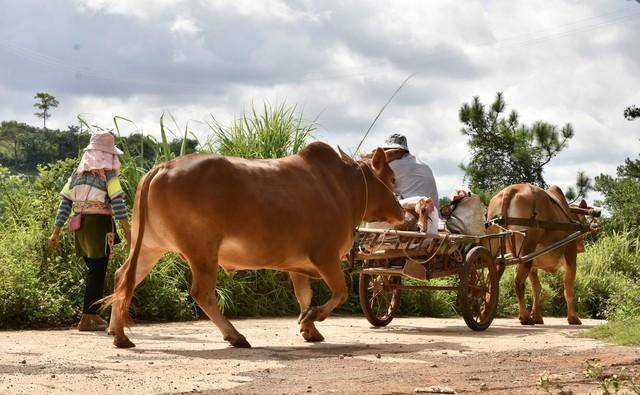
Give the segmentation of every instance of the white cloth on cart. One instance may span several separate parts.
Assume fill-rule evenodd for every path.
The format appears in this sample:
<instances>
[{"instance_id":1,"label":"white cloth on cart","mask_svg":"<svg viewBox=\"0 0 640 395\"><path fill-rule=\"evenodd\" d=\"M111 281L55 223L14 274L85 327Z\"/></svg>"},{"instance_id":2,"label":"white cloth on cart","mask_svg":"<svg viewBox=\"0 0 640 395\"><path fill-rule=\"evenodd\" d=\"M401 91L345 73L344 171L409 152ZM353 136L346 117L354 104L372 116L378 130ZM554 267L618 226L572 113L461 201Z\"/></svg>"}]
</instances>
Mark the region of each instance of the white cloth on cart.
<instances>
[{"instance_id":1,"label":"white cloth on cart","mask_svg":"<svg viewBox=\"0 0 640 395\"><path fill-rule=\"evenodd\" d=\"M438 210L436 207L430 214L426 233L431 234L438 234L439 225L440 221ZM401 199L399 201L401 205L410 204L415 205L420 199L427 198L426 196L412 196L412 197ZM367 224L367 228L386 229L392 228L390 224L386 222L372 222Z\"/></svg>"}]
</instances>

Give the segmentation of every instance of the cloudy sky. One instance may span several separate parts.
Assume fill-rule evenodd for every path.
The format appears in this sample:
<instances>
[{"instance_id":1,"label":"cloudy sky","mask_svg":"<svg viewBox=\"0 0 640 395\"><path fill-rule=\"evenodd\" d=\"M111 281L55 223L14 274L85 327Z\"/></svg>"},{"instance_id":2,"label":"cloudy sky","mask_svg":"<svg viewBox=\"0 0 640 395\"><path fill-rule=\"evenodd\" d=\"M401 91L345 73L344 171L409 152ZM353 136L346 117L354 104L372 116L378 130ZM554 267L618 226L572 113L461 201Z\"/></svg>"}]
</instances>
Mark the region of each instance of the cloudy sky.
<instances>
[{"instance_id":1,"label":"cloudy sky","mask_svg":"<svg viewBox=\"0 0 640 395\"><path fill-rule=\"evenodd\" d=\"M503 91L509 108L518 110L524 123L543 120L561 125L571 121L577 134L568 147L546 169L546 180L564 187L572 183L579 169L593 176L602 172L611 173L627 157L640 153L640 123L623 120L623 108L640 100L640 2L629 0L583 1L416 1L204 0L48 0L0 0L0 120L14 119L37 125L32 106L35 91L48 91L61 101L47 126L63 128L74 123L78 113L95 123L109 127L114 114L131 118L147 133L157 133L159 116L169 110L183 126L188 120L200 138L206 138L206 128L194 121L206 119L211 114L225 123L254 103L295 103L310 120L319 116L316 138L352 151L383 104L408 74L417 73L382 115L364 146L369 150L395 130L407 135L411 151L433 167L442 195L463 182L458 165L468 154L457 113L460 105L477 95L489 103L497 91Z\"/></svg>"}]
</instances>

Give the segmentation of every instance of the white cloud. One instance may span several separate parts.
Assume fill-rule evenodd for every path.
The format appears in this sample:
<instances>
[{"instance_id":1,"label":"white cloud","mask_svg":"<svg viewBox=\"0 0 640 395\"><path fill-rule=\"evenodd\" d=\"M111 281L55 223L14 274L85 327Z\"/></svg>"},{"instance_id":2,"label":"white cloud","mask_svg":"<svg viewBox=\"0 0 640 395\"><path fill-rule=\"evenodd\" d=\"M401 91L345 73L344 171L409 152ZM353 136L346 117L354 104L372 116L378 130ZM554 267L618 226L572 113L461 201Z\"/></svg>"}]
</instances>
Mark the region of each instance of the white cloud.
<instances>
[{"instance_id":1,"label":"white cloud","mask_svg":"<svg viewBox=\"0 0 640 395\"><path fill-rule=\"evenodd\" d=\"M623 120L622 111L630 104L640 104L640 52L633 50L640 32L640 4L633 2L587 2L501 1L433 2L403 0L389 3L297 0L283 1L75 0L73 6L28 0L8 4L0 19L0 119L16 119L37 124L31 107L33 94L44 89L59 97L61 105L46 124L60 128L75 123L75 114L84 113L94 121L108 126L116 113L134 120L148 133L157 133L160 113L171 110L183 126L187 120L201 120L212 114L222 121L230 120L253 102L259 106L265 100L299 105L310 119L320 114L318 138L352 151L378 111L408 73L419 72L382 115L364 145L367 150L382 142L387 134L398 129L406 133L412 151L432 166L443 195L462 182L462 174L456 165L469 159L465 139L459 132L458 108L477 94L486 104L492 101L496 91L503 91L510 109L517 109L526 124L540 119L560 125L571 121L577 133L567 149L551 162L545 173L548 181L565 187L573 182L578 169L593 176L601 172L612 172L626 158L640 152L640 123ZM205 126L190 122L202 140L207 136ZM52 29L47 20L61 21Z\"/></svg>"},{"instance_id":2,"label":"white cloud","mask_svg":"<svg viewBox=\"0 0 640 395\"><path fill-rule=\"evenodd\" d=\"M93 14L98 14L102 13L135 17L144 20L150 19L166 11L175 9L184 0L73 0L76 5L81 11Z\"/></svg>"},{"instance_id":3,"label":"white cloud","mask_svg":"<svg viewBox=\"0 0 640 395\"><path fill-rule=\"evenodd\" d=\"M195 36L200 30L197 25L194 19L190 18L180 17L176 17L171 24L170 31L174 33L189 36Z\"/></svg>"}]
</instances>

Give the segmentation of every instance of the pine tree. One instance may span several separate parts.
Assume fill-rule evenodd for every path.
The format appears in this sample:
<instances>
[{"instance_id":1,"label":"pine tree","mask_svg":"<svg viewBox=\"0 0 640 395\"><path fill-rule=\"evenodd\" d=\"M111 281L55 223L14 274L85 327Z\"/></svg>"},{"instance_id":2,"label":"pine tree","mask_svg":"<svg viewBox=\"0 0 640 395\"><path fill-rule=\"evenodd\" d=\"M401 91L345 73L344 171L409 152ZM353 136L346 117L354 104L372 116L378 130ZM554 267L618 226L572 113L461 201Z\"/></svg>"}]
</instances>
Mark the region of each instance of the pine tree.
<instances>
[{"instance_id":1,"label":"pine tree","mask_svg":"<svg viewBox=\"0 0 640 395\"><path fill-rule=\"evenodd\" d=\"M459 165L466 173L465 177L473 191L495 192L508 185L519 183L530 183L543 187L547 186L543 176L544 167L560 152L565 148L574 134L573 127L568 123L560 129L556 126L542 121L535 122L531 127L520 123L518 113L513 109L508 115L505 111L506 105L502 93L498 92L494 101L488 109L476 95L470 104L464 103L459 111L459 117L464 126L460 131L469 138L468 144L471 150L471 158L468 163Z\"/></svg>"},{"instance_id":2,"label":"pine tree","mask_svg":"<svg viewBox=\"0 0 640 395\"><path fill-rule=\"evenodd\" d=\"M46 129L46 120L51 116L49 112L51 108L56 108L59 103L57 99L53 96L45 92L38 92L33 98L39 100L33 106L41 111L33 114L38 117L43 119L43 128Z\"/></svg>"}]
</instances>

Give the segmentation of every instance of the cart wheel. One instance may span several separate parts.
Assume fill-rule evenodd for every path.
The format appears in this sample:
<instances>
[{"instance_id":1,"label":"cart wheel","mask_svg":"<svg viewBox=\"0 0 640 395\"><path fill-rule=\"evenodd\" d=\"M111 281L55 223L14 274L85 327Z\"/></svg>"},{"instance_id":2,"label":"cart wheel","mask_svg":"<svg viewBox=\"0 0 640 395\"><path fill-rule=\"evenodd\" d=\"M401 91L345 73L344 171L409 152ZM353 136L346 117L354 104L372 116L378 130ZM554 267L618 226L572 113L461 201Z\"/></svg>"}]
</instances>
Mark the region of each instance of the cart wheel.
<instances>
[{"instance_id":1,"label":"cart wheel","mask_svg":"<svg viewBox=\"0 0 640 395\"><path fill-rule=\"evenodd\" d=\"M478 246L473 248L467 253L465 261L460 277L460 282L458 294L458 300L462 315L468 327L473 330L480 331L487 329L490 325L495 315L499 293L499 281L497 267L490 253L485 247Z\"/></svg>"},{"instance_id":2,"label":"cart wheel","mask_svg":"<svg viewBox=\"0 0 640 395\"><path fill-rule=\"evenodd\" d=\"M401 285L401 276L380 275L378 274L372 275L364 273L360 273L359 282L359 297L361 306L367 320L373 325L377 327L382 327L388 325L392 320L399 305L400 293L400 289L384 289L389 285Z\"/></svg>"}]
</instances>

